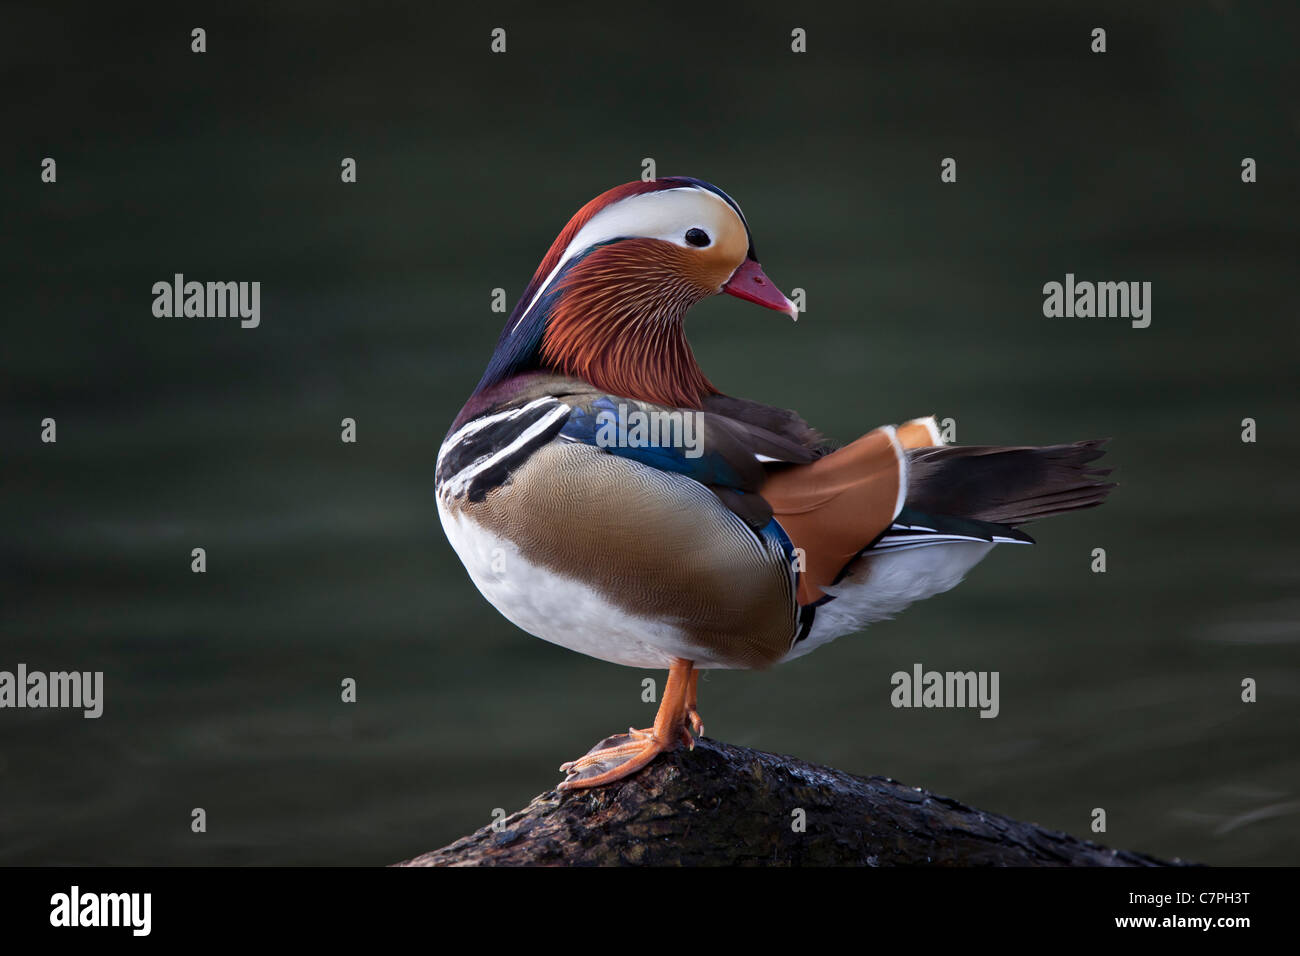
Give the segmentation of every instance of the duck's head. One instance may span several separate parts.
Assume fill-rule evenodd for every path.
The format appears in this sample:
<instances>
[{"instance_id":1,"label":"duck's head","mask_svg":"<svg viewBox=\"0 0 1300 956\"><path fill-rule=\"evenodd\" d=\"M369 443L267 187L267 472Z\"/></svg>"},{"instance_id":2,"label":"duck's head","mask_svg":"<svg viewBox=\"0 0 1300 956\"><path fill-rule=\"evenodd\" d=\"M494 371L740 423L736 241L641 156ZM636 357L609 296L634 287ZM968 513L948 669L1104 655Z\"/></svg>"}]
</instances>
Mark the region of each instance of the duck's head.
<instances>
[{"instance_id":1,"label":"duck's head","mask_svg":"<svg viewBox=\"0 0 1300 956\"><path fill-rule=\"evenodd\" d=\"M681 407L698 407L704 397L716 391L695 362L681 326L687 310L702 299L724 292L797 318L796 306L766 277L757 259L748 226L739 206L719 188L695 178L675 177L627 184L610 189L580 208L555 240L507 322L480 390L527 369L543 368L579 377L613 394Z\"/></svg>"}]
</instances>

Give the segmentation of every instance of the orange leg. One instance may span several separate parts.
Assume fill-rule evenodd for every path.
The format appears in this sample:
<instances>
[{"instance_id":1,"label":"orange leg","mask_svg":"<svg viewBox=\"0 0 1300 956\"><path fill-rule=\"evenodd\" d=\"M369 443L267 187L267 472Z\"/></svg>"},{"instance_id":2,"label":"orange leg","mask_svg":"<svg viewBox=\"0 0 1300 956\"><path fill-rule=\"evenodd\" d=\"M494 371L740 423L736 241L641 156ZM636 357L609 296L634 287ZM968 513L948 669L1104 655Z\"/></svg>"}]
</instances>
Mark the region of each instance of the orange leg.
<instances>
[{"instance_id":1,"label":"orange leg","mask_svg":"<svg viewBox=\"0 0 1300 956\"><path fill-rule=\"evenodd\" d=\"M704 732L703 722L698 710L698 690L699 670L692 670L690 678L686 703L686 716L692 729L696 735L703 736ZM693 750L693 739L691 745Z\"/></svg>"},{"instance_id":2,"label":"orange leg","mask_svg":"<svg viewBox=\"0 0 1300 956\"><path fill-rule=\"evenodd\" d=\"M687 728L690 713L695 711L695 676L692 662L678 659L673 661L653 727L642 730L629 729L629 733L606 738L584 756L560 766L569 775L556 789L563 790L596 787L625 778L647 765L659 754L688 741L693 748L694 740ZM692 725L699 719L696 712Z\"/></svg>"}]
</instances>

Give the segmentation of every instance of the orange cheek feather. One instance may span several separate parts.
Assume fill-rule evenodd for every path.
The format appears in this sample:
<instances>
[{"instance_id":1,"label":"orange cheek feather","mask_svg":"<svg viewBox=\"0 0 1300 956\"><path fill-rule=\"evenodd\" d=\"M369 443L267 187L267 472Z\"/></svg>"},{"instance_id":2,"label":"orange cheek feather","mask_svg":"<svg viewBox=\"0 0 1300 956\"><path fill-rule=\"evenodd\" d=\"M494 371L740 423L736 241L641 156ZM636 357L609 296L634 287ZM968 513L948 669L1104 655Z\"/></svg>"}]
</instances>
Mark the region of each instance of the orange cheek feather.
<instances>
[{"instance_id":1,"label":"orange cheek feather","mask_svg":"<svg viewBox=\"0 0 1300 956\"><path fill-rule=\"evenodd\" d=\"M571 269L560 285L561 298L550 318L543 340L543 358L560 372L580 377L612 394L675 407L698 408L705 397L717 391L701 371L685 338L682 320L689 306L715 292L723 279L713 281L719 265L673 244L651 239L625 240L593 252Z\"/></svg>"}]
</instances>

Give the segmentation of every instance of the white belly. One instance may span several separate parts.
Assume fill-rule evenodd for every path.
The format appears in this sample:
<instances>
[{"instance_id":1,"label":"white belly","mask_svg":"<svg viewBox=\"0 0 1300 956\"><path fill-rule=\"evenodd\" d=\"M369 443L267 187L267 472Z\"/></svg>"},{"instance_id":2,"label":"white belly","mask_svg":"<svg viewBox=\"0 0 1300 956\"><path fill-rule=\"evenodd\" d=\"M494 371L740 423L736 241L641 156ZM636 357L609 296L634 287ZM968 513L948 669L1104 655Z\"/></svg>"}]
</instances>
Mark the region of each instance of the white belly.
<instances>
[{"instance_id":1,"label":"white belly","mask_svg":"<svg viewBox=\"0 0 1300 956\"><path fill-rule=\"evenodd\" d=\"M587 585L529 562L512 542L493 533L465 515L447 511L439 495L438 509L445 533L479 591L506 618L529 634L607 662L648 669L667 669L674 658L694 659L701 668L724 666L701 658L701 648L686 642L678 627L630 614Z\"/></svg>"}]
</instances>

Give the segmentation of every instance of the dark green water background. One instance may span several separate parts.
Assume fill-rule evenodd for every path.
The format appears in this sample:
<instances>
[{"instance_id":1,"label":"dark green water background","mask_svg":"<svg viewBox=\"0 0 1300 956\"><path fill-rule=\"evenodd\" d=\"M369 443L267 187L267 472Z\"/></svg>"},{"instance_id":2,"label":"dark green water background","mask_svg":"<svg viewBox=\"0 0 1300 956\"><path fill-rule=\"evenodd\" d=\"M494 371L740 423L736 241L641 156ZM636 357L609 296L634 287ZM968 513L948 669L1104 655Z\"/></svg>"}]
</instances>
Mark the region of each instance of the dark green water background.
<instances>
[{"instance_id":1,"label":"dark green water background","mask_svg":"<svg viewBox=\"0 0 1300 956\"><path fill-rule=\"evenodd\" d=\"M105 671L105 715L0 710L0 863L388 863L443 844L558 782L556 767L607 734L650 720L639 671L599 663L517 632L477 594L443 537L433 505L431 472L439 441L485 365L504 318L488 309L494 286L515 298L567 216L598 191L640 175L640 161L714 181L744 205L766 270L781 287L807 289L808 312L797 325L733 299L704 302L687 323L701 365L725 391L797 409L837 440L929 411L957 420L960 442L1043 443L1109 435L1120 488L1104 508L1036 526L1037 548L996 551L959 589L771 673L709 673L701 688L708 733L722 739L924 786L981 807L1088 837L1092 808L1107 809L1105 843L1214 863L1295 863L1300 842L1300 507L1297 503L1297 132L1294 25L1237 3L1139 11L1124 3L1058 7L1026 2L849 10L718 5L464 12L296 3L276 13L153 13L120 6L15 13L4 32L3 345L0 666ZM1002 714L891 708L889 676L918 662L942 670L999 670ZM243 331L234 320L153 318L151 286L178 271L193 279L262 282L262 327ZM1044 319L1041 286L1065 277L1153 282L1153 324L1139 331L1120 319ZM1110 53L1089 54L1089 30L1108 27ZM488 54L491 27L508 28L508 54ZM208 28L208 53L189 53L190 27ZM789 53L791 27L808 29L809 53ZM339 183L341 157L358 159L359 183ZM58 159L58 184L38 182L42 157ZM958 184L938 182L944 156L958 158ZM207 548L209 572L190 573L190 548ZM1259 183L1240 182L1241 157L1258 159ZM342 417L359 422L355 446L338 441ZM342 678L358 680L358 703L339 703ZM38 441L45 416L58 420L57 445ZM1242 678L1258 680L1259 703L1240 702ZM207 810L208 833L190 833L191 808ZM1240 441L1242 418L1258 420L1258 443ZM1089 572L1094 547L1108 552L1107 574Z\"/></svg>"}]
</instances>

